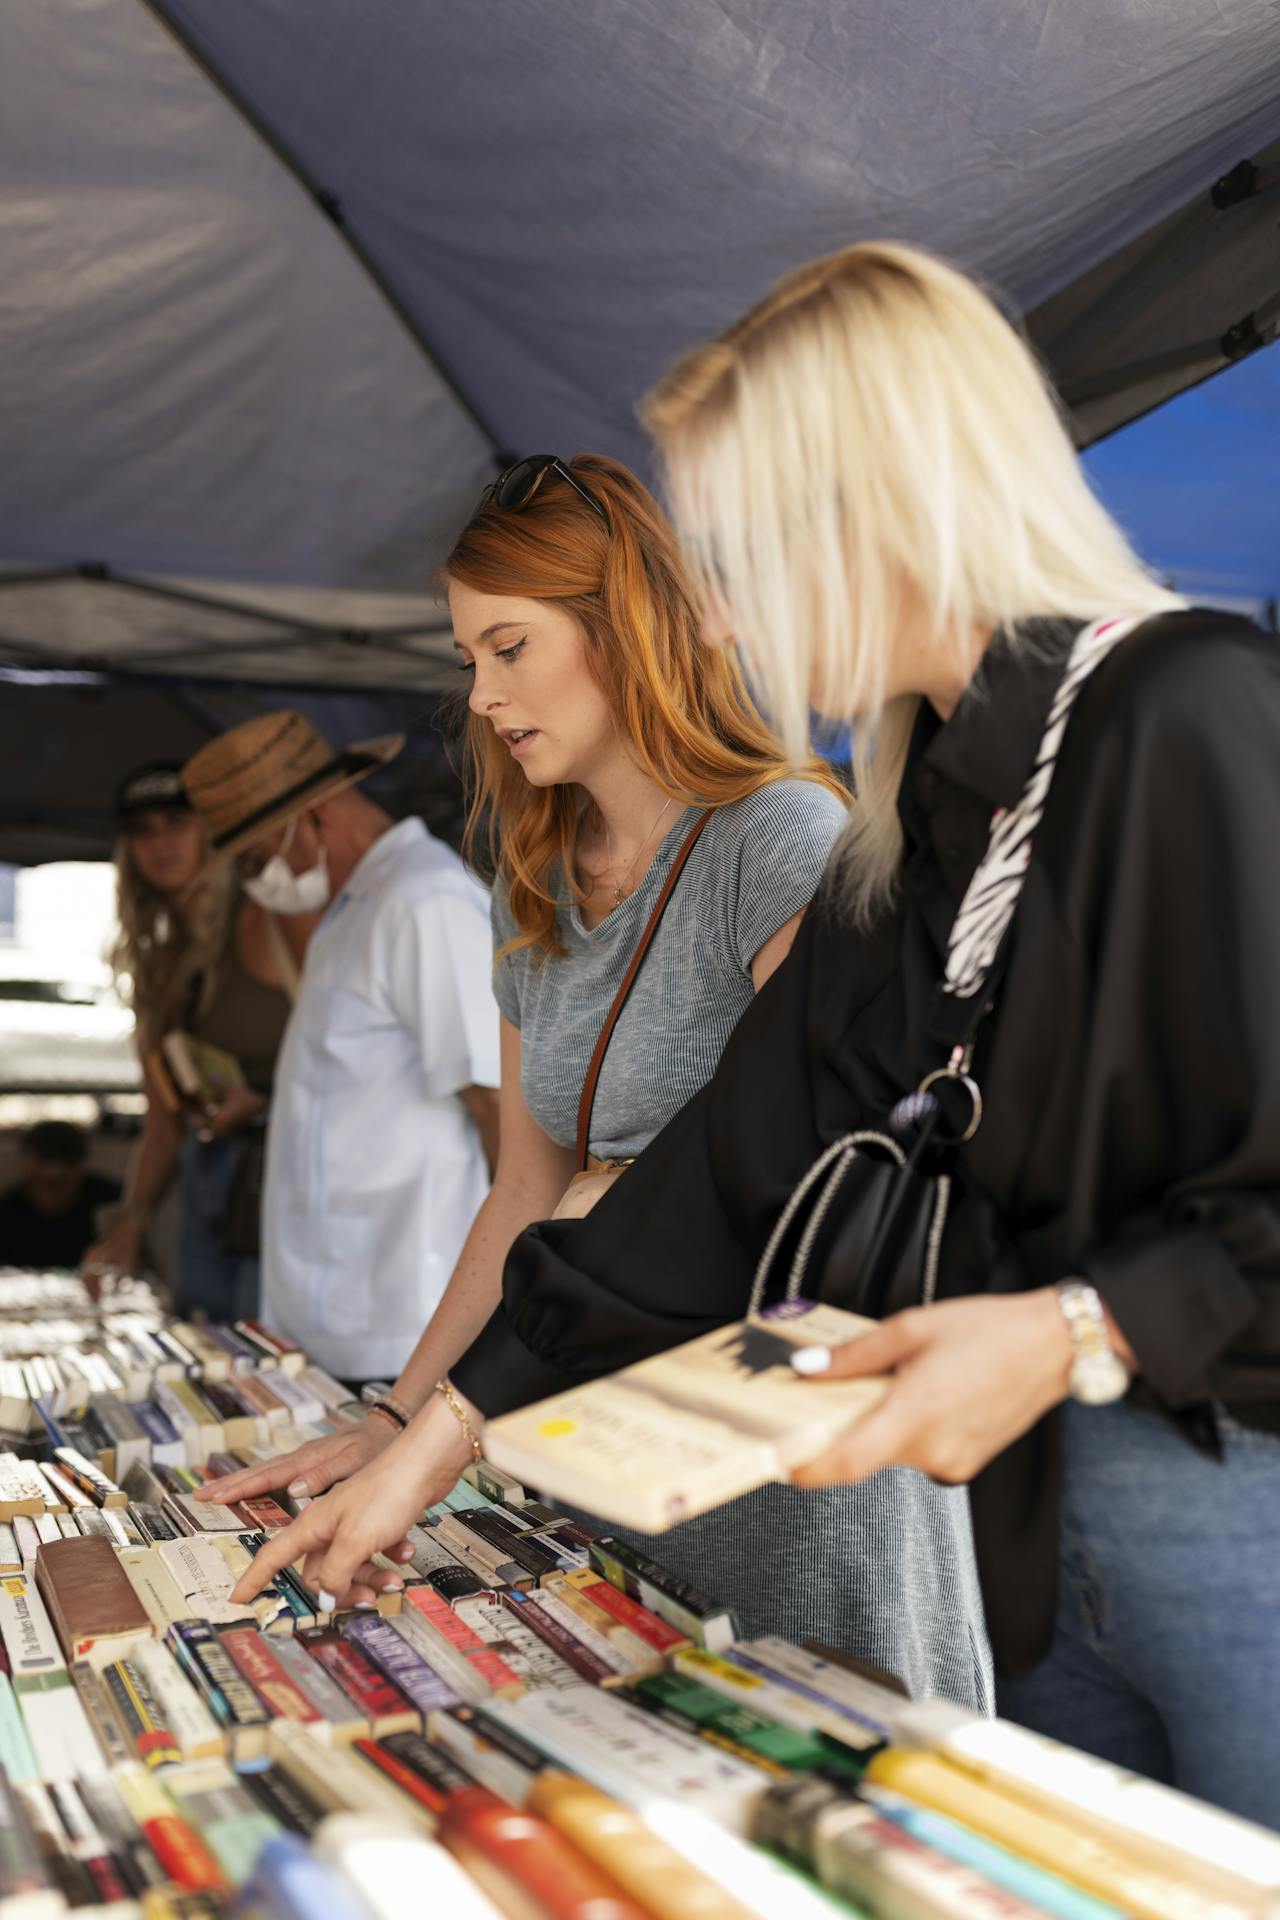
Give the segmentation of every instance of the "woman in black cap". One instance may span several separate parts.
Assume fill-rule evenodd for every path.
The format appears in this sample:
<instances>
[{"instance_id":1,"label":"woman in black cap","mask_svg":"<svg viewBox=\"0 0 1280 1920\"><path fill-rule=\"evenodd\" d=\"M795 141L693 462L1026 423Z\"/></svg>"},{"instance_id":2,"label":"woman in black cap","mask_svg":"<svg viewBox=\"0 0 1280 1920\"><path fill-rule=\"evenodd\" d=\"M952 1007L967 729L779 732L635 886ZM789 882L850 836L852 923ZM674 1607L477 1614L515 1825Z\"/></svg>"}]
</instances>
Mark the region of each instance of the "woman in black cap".
<instances>
[{"instance_id":1,"label":"woman in black cap","mask_svg":"<svg viewBox=\"0 0 1280 1920\"><path fill-rule=\"evenodd\" d=\"M152 762L134 770L121 781L115 801L119 936L112 956L120 989L133 1008L148 1105L143 1131L119 1214L84 1259L85 1274L138 1269L143 1233L176 1174L180 1172L181 1204L176 1305L223 1321L255 1313L258 1293L257 1212L264 1124L274 1065L313 920L296 915L281 923L238 892L233 868L208 866L205 836L182 782L179 762ZM174 1075L190 1052L175 1034L217 1048L237 1060L244 1084L232 1073L190 1098Z\"/></svg>"}]
</instances>

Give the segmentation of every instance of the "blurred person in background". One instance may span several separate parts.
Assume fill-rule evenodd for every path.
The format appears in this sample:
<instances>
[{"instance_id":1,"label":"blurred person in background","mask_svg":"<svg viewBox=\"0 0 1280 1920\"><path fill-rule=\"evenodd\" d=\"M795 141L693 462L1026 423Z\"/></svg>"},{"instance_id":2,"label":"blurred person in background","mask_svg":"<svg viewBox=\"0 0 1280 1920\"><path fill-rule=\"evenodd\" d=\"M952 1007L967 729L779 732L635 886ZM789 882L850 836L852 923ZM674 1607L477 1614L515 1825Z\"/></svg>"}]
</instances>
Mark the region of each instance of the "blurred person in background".
<instances>
[{"instance_id":1,"label":"blurred person in background","mask_svg":"<svg viewBox=\"0 0 1280 1920\"><path fill-rule=\"evenodd\" d=\"M75 1269L94 1237L96 1210L120 1200L120 1182L88 1169L88 1140L82 1129L64 1121L48 1120L33 1126L23 1137L20 1179L0 1196L0 1267Z\"/></svg>"},{"instance_id":2,"label":"blurred person in background","mask_svg":"<svg viewBox=\"0 0 1280 1920\"><path fill-rule=\"evenodd\" d=\"M301 713L285 710L262 715L214 739L186 764L184 778L217 860L232 863L245 892L288 925L323 908L277 1073L263 1210L263 1315L353 1387L397 1375L439 1300L474 1217L485 1201L498 1148L499 1022L491 986L488 896L455 853L413 816L397 821L359 787L399 752L404 736L388 736L335 750Z\"/></svg>"},{"instance_id":3,"label":"blurred person in background","mask_svg":"<svg viewBox=\"0 0 1280 1920\"><path fill-rule=\"evenodd\" d=\"M194 812L177 763L157 761L126 775L115 796L119 936L112 957L120 992L133 1008L147 1104L142 1136L130 1168L123 1205L84 1259L85 1277L139 1269L146 1229L176 1176L180 1185L179 1243L175 1301L177 1311L225 1321L256 1313L259 1288L259 1210L265 1121L276 1061L314 917L301 915L280 923L242 893L233 869L210 865L204 829ZM166 1065L162 1042L177 1031L235 1057L246 1084L218 1088L216 1098L197 1103L183 1097Z\"/></svg>"}]
</instances>

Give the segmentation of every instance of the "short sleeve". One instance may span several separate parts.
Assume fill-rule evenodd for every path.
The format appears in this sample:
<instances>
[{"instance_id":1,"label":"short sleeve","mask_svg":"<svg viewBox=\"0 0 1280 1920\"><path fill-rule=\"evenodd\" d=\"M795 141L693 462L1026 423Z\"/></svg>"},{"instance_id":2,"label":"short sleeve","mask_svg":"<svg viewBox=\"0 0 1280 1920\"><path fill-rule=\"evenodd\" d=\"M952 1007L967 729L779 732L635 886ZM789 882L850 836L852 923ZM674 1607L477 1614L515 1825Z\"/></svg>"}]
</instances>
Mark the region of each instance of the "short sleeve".
<instances>
[{"instance_id":1,"label":"short sleeve","mask_svg":"<svg viewBox=\"0 0 1280 1920\"><path fill-rule=\"evenodd\" d=\"M398 1017L418 1038L427 1093L436 1099L473 1085L497 1088L500 1082L498 1012L490 982L491 948L483 890L469 879L399 903L396 923L391 930L387 954L389 999Z\"/></svg>"},{"instance_id":2,"label":"short sleeve","mask_svg":"<svg viewBox=\"0 0 1280 1920\"><path fill-rule=\"evenodd\" d=\"M832 849L849 818L843 804L829 790L810 780L788 780L766 786L733 807L737 837L736 860L725 848L724 869L728 895L725 901L731 943L745 973L774 932L811 902Z\"/></svg>"},{"instance_id":3,"label":"short sleeve","mask_svg":"<svg viewBox=\"0 0 1280 1920\"><path fill-rule=\"evenodd\" d=\"M493 993L502 1014L517 1030L521 1027L522 990L527 964L527 953L522 952L505 956L500 960L491 959ZM492 956L496 956L503 945L518 934L519 929L511 910L507 886L500 878L494 886L491 898L490 913Z\"/></svg>"}]
</instances>

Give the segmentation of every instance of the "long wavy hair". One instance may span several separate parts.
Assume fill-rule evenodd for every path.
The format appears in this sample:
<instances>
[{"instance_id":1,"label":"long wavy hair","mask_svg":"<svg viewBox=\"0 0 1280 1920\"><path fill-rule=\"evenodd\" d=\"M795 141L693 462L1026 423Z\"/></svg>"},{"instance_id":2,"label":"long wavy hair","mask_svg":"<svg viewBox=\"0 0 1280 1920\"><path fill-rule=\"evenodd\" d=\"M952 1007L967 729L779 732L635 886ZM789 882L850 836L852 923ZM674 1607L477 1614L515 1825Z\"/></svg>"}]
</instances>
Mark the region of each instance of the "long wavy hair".
<instances>
[{"instance_id":1,"label":"long wavy hair","mask_svg":"<svg viewBox=\"0 0 1280 1920\"><path fill-rule=\"evenodd\" d=\"M1154 580L1089 488L1055 399L1026 342L983 289L947 263L906 245L878 241L855 245L790 272L721 338L687 353L648 396L643 415L666 461L677 525L697 571L745 647L784 740L795 754L806 751L811 696L834 718L854 721L855 808L831 870L857 921L871 917L893 894L903 851L896 801L919 698L888 693L902 619L921 609L935 655L968 673L974 632L1003 631L1010 647L1024 646L1018 623L1040 618L1143 614L1182 604Z\"/></svg>"},{"instance_id":2,"label":"long wavy hair","mask_svg":"<svg viewBox=\"0 0 1280 1920\"><path fill-rule=\"evenodd\" d=\"M202 1014L211 1004L231 934L236 891L234 868L227 862L205 873L192 890L190 910L185 917L176 913L169 899L142 879L133 859L128 837L122 835L115 845L118 933L110 957L120 996L134 1011L139 1051L144 1055L154 1049L168 1028L187 1015L187 1001L195 990L195 1011Z\"/></svg>"},{"instance_id":3,"label":"long wavy hair","mask_svg":"<svg viewBox=\"0 0 1280 1920\"><path fill-rule=\"evenodd\" d=\"M806 753L793 765L752 703L733 655L702 642L702 607L666 514L634 474L611 458L574 457L570 467L602 504L608 525L571 486L550 473L528 506L516 513L482 501L446 561L442 575L481 592L554 602L575 618L582 632L588 665L607 701L619 736L665 796L684 805L724 805L797 772L848 798L828 766ZM469 802L466 850L488 852L490 866L506 885L519 934L504 951L532 947L540 958L565 951L557 933L556 871L583 900L573 857L586 797L578 786L531 786L487 722L470 714L465 728Z\"/></svg>"}]
</instances>

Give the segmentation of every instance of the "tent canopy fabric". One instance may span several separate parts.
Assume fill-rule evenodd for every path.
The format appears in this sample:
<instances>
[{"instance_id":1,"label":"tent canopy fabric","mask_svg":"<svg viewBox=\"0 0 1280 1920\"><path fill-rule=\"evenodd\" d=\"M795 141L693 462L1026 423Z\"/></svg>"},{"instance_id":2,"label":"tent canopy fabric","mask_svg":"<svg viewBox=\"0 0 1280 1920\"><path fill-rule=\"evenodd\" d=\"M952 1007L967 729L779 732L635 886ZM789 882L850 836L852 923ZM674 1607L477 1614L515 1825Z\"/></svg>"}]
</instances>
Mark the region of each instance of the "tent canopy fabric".
<instances>
[{"instance_id":1,"label":"tent canopy fabric","mask_svg":"<svg viewBox=\"0 0 1280 1920\"><path fill-rule=\"evenodd\" d=\"M366 0L42 0L0 21L0 253L0 665L313 687L435 690L447 683L448 628L430 577L478 492L510 456L534 450L604 451L645 467L635 402L674 354L727 322L788 265L857 238L886 234L927 244L989 278L1027 321L1088 437L1108 432L1274 336L1280 294L1280 0L958 0L604 0L489 0L482 6ZM7 787L24 743L0 718Z\"/></svg>"}]
</instances>

